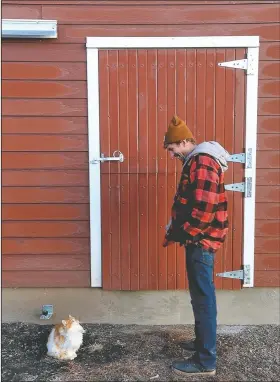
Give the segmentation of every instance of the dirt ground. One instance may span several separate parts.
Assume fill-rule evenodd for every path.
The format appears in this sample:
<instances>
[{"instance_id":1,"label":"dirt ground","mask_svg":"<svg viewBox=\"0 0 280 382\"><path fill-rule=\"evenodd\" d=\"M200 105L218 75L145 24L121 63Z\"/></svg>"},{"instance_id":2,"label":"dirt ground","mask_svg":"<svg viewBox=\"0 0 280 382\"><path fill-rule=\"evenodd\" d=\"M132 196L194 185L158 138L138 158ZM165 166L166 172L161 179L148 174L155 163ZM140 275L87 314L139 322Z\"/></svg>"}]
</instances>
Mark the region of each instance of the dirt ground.
<instances>
[{"instance_id":1,"label":"dirt ground","mask_svg":"<svg viewBox=\"0 0 280 382\"><path fill-rule=\"evenodd\" d=\"M180 348L179 341L192 339L193 329L191 325L181 326L156 326L106 325L88 324L83 326L86 330L84 337L84 342L78 353L78 357L72 361L59 361L46 356L46 343L51 326L42 326L31 324L14 323L2 325L2 381L12 382L17 381L42 381L46 382L59 381L163 381L198 380L193 377L182 378L173 374L170 368L171 360L191 355ZM280 334L278 326L265 325L267 326L218 326L218 358L217 375L213 377L203 377L199 379L205 381L278 381L280 373L279 357L280 353Z\"/></svg>"}]
</instances>

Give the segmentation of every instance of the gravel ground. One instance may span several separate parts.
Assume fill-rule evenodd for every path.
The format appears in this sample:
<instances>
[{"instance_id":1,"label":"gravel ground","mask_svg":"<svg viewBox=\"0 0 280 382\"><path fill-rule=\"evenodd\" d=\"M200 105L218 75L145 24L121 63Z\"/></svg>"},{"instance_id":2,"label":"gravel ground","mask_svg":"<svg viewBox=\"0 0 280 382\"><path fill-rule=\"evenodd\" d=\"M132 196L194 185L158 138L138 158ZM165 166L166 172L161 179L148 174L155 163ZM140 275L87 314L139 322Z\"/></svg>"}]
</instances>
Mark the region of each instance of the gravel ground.
<instances>
[{"instance_id":1,"label":"gravel ground","mask_svg":"<svg viewBox=\"0 0 280 382\"><path fill-rule=\"evenodd\" d=\"M2 325L2 381L12 382L18 381L164 381L197 380L195 377L181 377L174 375L170 369L170 362L177 358L186 357L190 355L179 347L179 341L192 339L193 328L191 325L181 326L158 326L106 325L88 324L83 326L86 330L84 337L84 342L78 353L78 357L72 361L59 361L46 356L46 343L51 326L43 326L32 324L13 323ZM279 353L280 347L279 326L265 325L267 326L218 326L218 358L217 375L213 377L203 377L199 379L205 381L278 381L280 376Z\"/></svg>"}]
</instances>

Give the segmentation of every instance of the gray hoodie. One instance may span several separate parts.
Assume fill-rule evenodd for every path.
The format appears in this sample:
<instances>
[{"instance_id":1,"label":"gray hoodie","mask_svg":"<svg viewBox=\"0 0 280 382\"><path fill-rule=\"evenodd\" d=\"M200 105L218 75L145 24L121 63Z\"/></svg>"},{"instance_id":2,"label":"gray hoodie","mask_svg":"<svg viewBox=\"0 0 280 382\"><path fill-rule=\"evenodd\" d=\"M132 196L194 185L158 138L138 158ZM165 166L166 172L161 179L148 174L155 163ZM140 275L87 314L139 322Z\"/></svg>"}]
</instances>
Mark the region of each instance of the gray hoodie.
<instances>
[{"instance_id":1,"label":"gray hoodie","mask_svg":"<svg viewBox=\"0 0 280 382\"><path fill-rule=\"evenodd\" d=\"M208 141L210 142L204 142L200 144L197 145L192 152L187 155L184 160L184 165L189 162L189 161L192 157L197 155L200 154L207 154L211 156L216 159L220 166L222 170L222 172L225 172L228 168L227 161L230 155L218 142L212 141Z\"/></svg>"}]
</instances>

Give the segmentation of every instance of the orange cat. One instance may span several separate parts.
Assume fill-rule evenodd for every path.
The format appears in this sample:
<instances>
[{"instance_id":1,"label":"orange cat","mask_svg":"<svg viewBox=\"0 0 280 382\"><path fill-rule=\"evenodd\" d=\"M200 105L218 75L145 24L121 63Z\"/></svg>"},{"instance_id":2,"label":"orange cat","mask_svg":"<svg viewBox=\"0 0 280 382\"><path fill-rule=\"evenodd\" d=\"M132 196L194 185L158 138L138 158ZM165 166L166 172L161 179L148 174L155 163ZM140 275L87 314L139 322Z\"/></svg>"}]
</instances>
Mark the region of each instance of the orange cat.
<instances>
[{"instance_id":1,"label":"orange cat","mask_svg":"<svg viewBox=\"0 0 280 382\"><path fill-rule=\"evenodd\" d=\"M57 324L52 330L49 336L47 345L48 351L48 355L58 359L65 360L72 360L77 357L76 353L80 347L83 341L83 334L85 331L80 324L79 321L70 315L68 320L62 320L62 324Z\"/></svg>"}]
</instances>

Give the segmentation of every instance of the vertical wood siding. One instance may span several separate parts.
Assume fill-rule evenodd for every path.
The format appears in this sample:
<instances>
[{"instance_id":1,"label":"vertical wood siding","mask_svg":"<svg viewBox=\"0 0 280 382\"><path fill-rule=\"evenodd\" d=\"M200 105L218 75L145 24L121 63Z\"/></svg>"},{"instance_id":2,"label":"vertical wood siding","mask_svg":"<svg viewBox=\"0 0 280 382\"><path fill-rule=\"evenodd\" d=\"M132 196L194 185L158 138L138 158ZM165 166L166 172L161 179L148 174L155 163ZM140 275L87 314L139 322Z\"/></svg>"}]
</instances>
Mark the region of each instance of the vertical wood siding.
<instances>
[{"instance_id":1,"label":"vertical wood siding","mask_svg":"<svg viewBox=\"0 0 280 382\"><path fill-rule=\"evenodd\" d=\"M84 1L58 0L3 0L2 18L53 18L58 20L59 39L48 41L17 40L3 41L2 160L2 186L3 285L7 287L89 287L89 227L86 74L85 36L196 36L219 35L259 35L261 39L260 55L258 129L255 280L257 286L279 286L279 196L280 192L279 159L279 63L280 57L279 2L233 2L178 1L175 6L170 2L149 1L144 4L137 1L88 4ZM122 144L122 151L130 158L116 171L113 164L102 169L102 205L107 204L111 212L103 216L103 224L112 230L111 240L103 240L104 254L104 283L108 288L123 289L170 289L186 287L183 253L174 247L166 251L161 248L162 236L178 175L173 162L167 161L161 147L166 123L175 105L179 114L195 129L198 139L210 139L214 134L230 151L243 152L244 94L244 75L208 66L212 61L243 57L243 52L230 50L208 51L179 51L108 52L100 58L110 66L119 63L119 68L101 68L105 94L109 83L110 97L103 96L101 106L102 130L110 134L110 141L102 138L102 149L108 153ZM239 269L242 237L242 210L241 195L229 193L231 218L235 225L224 249L217 259L217 271ZM241 168L236 163L227 174L227 181L242 182ZM239 282L223 279L216 279L218 288L230 289L239 287ZM234 131L223 127L232 124L231 104L234 98ZM132 65L129 76L125 67L127 61ZM108 230L103 229L103 238L108 237ZM152 64L163 65L156 71ZM137 143L136 133L141 132ZM138 231L139 237L130 233ZM112 117L107 118L106 109Z\"/></svg>"}]
</instances>

